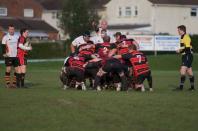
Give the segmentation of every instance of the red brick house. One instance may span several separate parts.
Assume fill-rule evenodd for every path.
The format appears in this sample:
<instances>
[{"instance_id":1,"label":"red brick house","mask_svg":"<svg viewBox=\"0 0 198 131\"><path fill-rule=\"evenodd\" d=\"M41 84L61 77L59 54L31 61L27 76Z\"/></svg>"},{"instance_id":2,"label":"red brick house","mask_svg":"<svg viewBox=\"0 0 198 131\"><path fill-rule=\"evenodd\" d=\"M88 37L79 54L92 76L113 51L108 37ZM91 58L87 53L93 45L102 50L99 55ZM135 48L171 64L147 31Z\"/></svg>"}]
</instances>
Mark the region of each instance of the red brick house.
<instances>
[{"instance_id":1,"label":"red brick house","mask_svg":"<svg viewBox=\"0 0 198 131\"><path fill-rule=\"evenodd\" d=\"M13 24L15 27L18 32L20 29L25 27L29 29L30 31L30 37L35 38L47 38L51 40L55 40L59 39L58 36L58 31L54 28L41 19L43 10L43 7L37 1L33 0L1 0L0 3L0 36L6 32L9 24Z\"/></svg>"}]
</instances>

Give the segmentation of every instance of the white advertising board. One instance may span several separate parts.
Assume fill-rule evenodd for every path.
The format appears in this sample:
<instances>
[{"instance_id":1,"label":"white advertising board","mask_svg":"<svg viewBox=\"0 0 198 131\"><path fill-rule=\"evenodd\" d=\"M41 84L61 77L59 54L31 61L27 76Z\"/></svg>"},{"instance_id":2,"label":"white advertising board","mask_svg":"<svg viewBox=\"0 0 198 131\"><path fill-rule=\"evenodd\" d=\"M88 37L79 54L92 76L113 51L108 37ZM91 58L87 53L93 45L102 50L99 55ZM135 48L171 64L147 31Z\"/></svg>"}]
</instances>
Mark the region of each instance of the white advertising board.
<instances>
[{"instance_id":1,"label":"white advertising board","mask_svg":"<svg viewBox=\"0 0 198 131\"><path fill-rule=\"evenodd\" d=\"M132 38L138 43L140 48L139 49L139 50L144 51L154 51L155 48L154 43L154 36L148 35L128 35L127 38Z\"/></svg>"},{"instance_id":2,"label":"white advertising board","mask_svg":"<svg viewBox=\"0 0 198 131\"><path fill-rule=\"evenodd\" d=\"M179 49L180 45L180 37L178 36L155 36L155 50L158 51L177 51L175 50Z\"/></svg>"}]
</instances>

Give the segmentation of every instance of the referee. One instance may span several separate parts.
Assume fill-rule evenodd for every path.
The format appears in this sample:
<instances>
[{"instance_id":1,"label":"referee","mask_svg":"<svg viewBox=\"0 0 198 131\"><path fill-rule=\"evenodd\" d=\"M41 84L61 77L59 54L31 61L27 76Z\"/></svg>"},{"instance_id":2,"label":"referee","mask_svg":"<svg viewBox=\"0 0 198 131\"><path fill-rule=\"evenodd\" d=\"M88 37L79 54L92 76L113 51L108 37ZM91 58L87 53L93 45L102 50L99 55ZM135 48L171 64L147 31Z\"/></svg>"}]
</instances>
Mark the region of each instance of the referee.
<instances>
[{"instance_id":1,"label":"referee","mask_svg":"<svg viewBox=\"0 0 198 131\"><path fill-rule=\"evenodd\" d=\"M194 84L194 77L192 69L193 55L191 40L190 36L187 34L186 33L186 27L184 25L180 25L179 27L178 25L178 33L181 37L180 42L180 49L176 51L178 52L176 53L180 53L182 56L182 64L180 70L181 79L180 77L180 83L179 87L176 88L176 90L183 90L184 85L186 77L186 73L188 76L190 81L191 87L187 90L192 91L196 90L195 89Z\"/></svg>"}]
</instances>

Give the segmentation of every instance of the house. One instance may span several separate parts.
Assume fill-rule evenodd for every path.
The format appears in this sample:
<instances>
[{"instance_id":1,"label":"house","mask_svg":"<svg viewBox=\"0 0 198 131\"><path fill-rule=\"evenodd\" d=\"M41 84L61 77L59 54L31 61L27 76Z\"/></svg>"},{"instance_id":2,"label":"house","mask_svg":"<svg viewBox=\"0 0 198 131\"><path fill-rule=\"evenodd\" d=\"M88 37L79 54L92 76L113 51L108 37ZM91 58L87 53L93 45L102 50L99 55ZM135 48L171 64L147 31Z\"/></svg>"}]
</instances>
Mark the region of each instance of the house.
<instances>
[{"instance_id":1,"label":"house","mask_svg":"<svg viewBox=\"0 0 198 131\"><path fill-rule=\"evenodd\" d=\"M6 33L7 33L7 29L9 25L9 24L13 24L15 27L16 33L18 33L18 35L21 28L26 28L30 31L29 36L30 38L35 39L40 39L38 40L44 39L57 40L57 35L58 33L56 29L55 29L44 21L43 21L39 19L24 19L12 17L7 17L1 18L0 16L0 29L3 36L3 32Z\"/></svg>"},{"instance_id":2,"label":"house","mask_svg":"<svg viewBox=\"0 0 198 131\"><path fill-rule=\"evenodd\" d=\"M51 0L35 0L38 1L40 3L43 8L42 16L42 20L43 20L53 27L58 30L58 33L61 40L65 40L67 37L64 33L64 32L60 27L60 23L59 16L60 16L63 5L63 0L55 0L57 1Z\"/></svg>"},{"instance_id":3,"label":"house","mask_svg":"<svg viewBox=\"0 0 198 131\"><path fill-rule=\"evenodd\" d=\"M65 35L64 31L62 30L60 26L60 22L59 17L64 4L64 0L55 0L57 1L51 0L35 0L39 2L43 7L42 19L55 28L59 31L60 39L62 39L63 40L68 38L68 35ZM104 5L108 3L111 0L91 0L89 4L91 7L89 8L96 9L99 14L100 17L101 15L101 19L105 19L107 15L106 14L106 7Z\"/></svg>"},{"instance_id":4,"label":"house","mask_svg":"<svg viewBox=\"0 0 198 131\"><path fill-rule=\"evenodd\" d=\"M112 0L105 5L107 14L107 16L106 16L109 26L108 28L113 32L121 31L122 32L126 34L138 34L143 32L146 33L150 34L151 32L152 27L150 22L152 18L151 17L152 8L151 3L147 0Z\"/></svg>"},{"instance_id":5,"label":"house","mask_svg":"<svg viewBox=\"0 0 198 131\"><path fill-rule=\"evenodd\" d=\"M177 33L177 26L182 24L186 25L188 30L187 31L192 34L198 34L198 0L111 0L106 4L104 5L105 7L106 16L102 16L108 21L109 27L107 28L113 32L121 31L122 32L128 34L167 34L176 35Z\"/></svg>"},{"instance_id":6,"label":"house","mask_svg":"<svg viewBox=\"0 0 198 131\"><path fill-rule=\"evenodd\" d=\"M152 2L153 14L153 19L152 23L153 27L153 32L156 33L162 33L177 34L177 29L176 29L178 25L186 25L187 27L187 32L191 34L198 34L198 0L150 0L151 4Z\"/></svg>"},{"instance_id":7,"label":"house","mask_svg":"<svg viewBox=\"0 0 198 131\"><path fill-rule=\"evenodd\" d=\"M58 31L54 28L45 22L46 21L41 20L43 8L39 3L33 0L1 0L0 3L0 29L1 35L7 32L7 29L9 24L13 24L15 26L16 32L20 33L19 32L19 30L22 28L28 28L30 32L29 37L32 38L37 38L41 39L43 38L53 40L57 40L58 38Z\"/></svg>"},{"instance_id":8,"label":"house","mask_svg":"<svg viewBox=\"0 0 198 131\"><path fill-rule=\"evenodd\" d=\"M107 18L107 14L106 7L105 5L112 0L91 0L90 3L91 7L89 7L94 9L98 12L98 16L99 15L101 19L106 19Z\"/></svg>"}]
</instances>

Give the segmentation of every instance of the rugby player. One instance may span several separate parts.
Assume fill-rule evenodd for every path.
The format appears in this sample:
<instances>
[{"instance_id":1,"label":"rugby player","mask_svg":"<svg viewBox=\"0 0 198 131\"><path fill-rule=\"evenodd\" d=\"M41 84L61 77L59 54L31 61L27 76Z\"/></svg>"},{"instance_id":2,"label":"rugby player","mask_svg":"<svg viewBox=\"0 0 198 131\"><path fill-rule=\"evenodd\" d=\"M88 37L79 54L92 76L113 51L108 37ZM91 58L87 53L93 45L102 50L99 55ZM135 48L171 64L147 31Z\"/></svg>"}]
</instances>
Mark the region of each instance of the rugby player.
<instances>
[{"instance_id":1,"label":"rugby player","mask_svg":"<svg viewBox=\"0 0 198 131\"><path fill-rule=\"evenodd\" d=\"M99 31L99 29L97 29L96 32L96 34L95 34L90 38L91 42L92 40L94 44L103 43L104 42L102 38L103 34L105 33L106 35L106 30L104 33L104 30L101 34Z\"/></svg>"},{"instance_id":2,"label":"rugby player","mask_svg":"<svg viewBox=\"0 0 198 131\"><path fill-rule=\"evenodd\" d=\"M85 71L84 66L85 62L85 58L81 56L77 55L78 56L70 56L70 58L68 60L68 64L69 64L67 68L66 69L66 75L69 81L70 80L75 79L76 81L76 87L77 89L80 85L82 88L82 90L86 90L86 87L84 83L84 80L85 76L84 78ZM67 89L70 84L70 83L68 80L65 84L64 89Z\"/></svg>"},{"instance_id":3,"label":"rugby player","mask_svg":"<svg viewBox=\"0 0 198 131\"><path fill-rule=\"evenodd\" d=\"M95 53L95 46L93 42L91 41L86 41L88 42L80 45L79 46L77 49L76 54L80 54L78 55L85 57L86 58L85 62L86 61L91 59L91 55Z\"/></svg>"},{"instance_id":4,"label":"rugby player","mask_svg":"<svg viewBox=\"0 0 198 131\"><path fill-rule=\"evenodd\" d=\"M123 66L120 61L112 57L115 53L117 50L116 45L111 43L109 43L111 37L107 36L104 41L107 41L103 43L96 46L96 50L98 50L98 54L99 54L102 66L97 73L96 77L95 78L94 88L95 88L99 91L101 91L101 79L105 74L110 73L114 74L118 74L121 80L121 86L122 90L126 90L126 78L125 78ZM119 89L116 90L119 91Z\"/></svg>"},{"instance_id":5,"label":"rugby player","mask_svg":"<svg viewBox=\"0 0 198 131\"><path fill-rule=\"evenodd\" d=\"M147 79L149 86L149 90L152 91L153 91L152 84L152 78L151 73L146 56L141 52L139 51L137 51L137 49L136 45L132 44L128 46L128 51L130 52L122 55L115 55L114 58L118 58L119 59L121 58L125 60L129 60L131 64L133 73L133 77L135 77L136 90L137 89L141 89L141 91L145 91L145 89L143 83L145 79Z\"/></svg>"},{"instance_id":6,"label":"rugby player","mask_svg":"<svg viewBox=\"0 0 198 131\"><path fill-rule=\"evenodd\" d=\"M113 43L115 42L115 40L113 36L113 33L112 32L108 30L108 22L107 21L103 19L104 20L101 20L99 27L99 31L101 36L103 30L104 31L105 29L107 36L111 37L110 38L110 42Z\"/></svg>"},{"instance_id":7,"label":"rugby player","mask_svg":"<svg viewBox=\"0 0 198 131\"><path fill-rule=\"evenodd\" d=\"M8 88L12 87L16 87L16 78L18 70L18 66L17 49L17 45L19 36L15 34L15 29L13 25L9 25L8 28L8 33L3 37L2 42L2 49L3 55L5 59L5 63L6 67L5 77L4 77L5 79L7 89ZM11 76L11 69L12 65L15 69L15 71L14 76L12 81L12 85L11 83L11 79L10 74Z\"/></svg>"},{"instance_id":8,"label":"rugby player","mask_svg":"<svg viewBox=\"0 0 198 131\"><path fill-rule=\"evenodd\" d=\"M18 40L18 45L17 56L19 60L18 67L17 82L18 80L17 87L21 88L19 87L25 88L23 87L27 88L24 85L25 76L26 72L27 61L26 57L28 53L28 51L32 50L32 46L30 45L29 41L27 41L29 31L25 28L24 28L20 30L20 33L21 35Z\"/></svg>"},{"instance_id":9,"label":"rugby player","mask_svg":"<svg viewBox=\"0 0 198 131\"><path fill-rule=\"evenodd\" d=\"M71 52L74 53L76 52L78 47L83 44L86 44L89 40L90 42L90 33L91 32L87 31L85 32L84 32L82 36L80 36L75 39L74 40L71 45L70 48L71 48Z\"/></svg>"}]
</instances>

